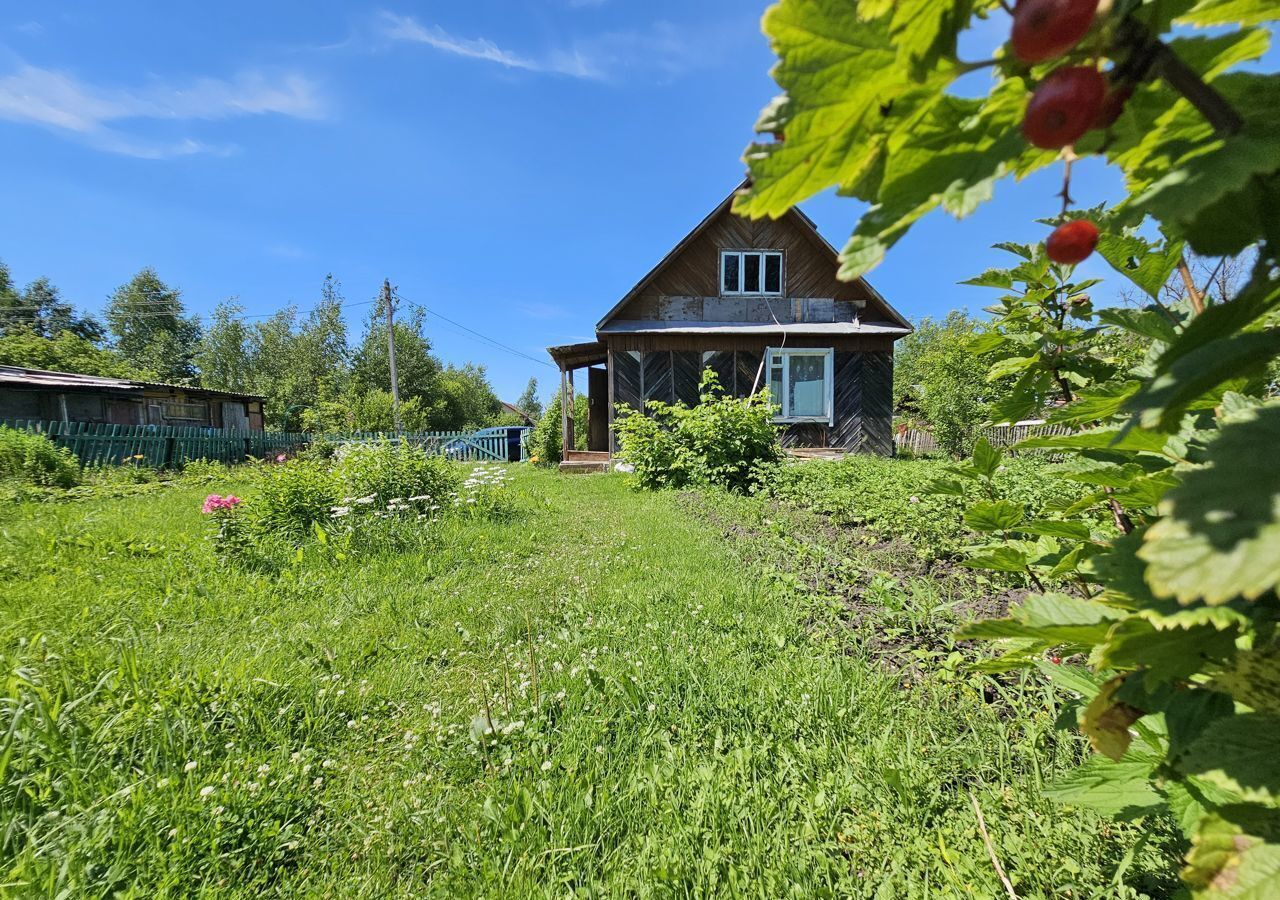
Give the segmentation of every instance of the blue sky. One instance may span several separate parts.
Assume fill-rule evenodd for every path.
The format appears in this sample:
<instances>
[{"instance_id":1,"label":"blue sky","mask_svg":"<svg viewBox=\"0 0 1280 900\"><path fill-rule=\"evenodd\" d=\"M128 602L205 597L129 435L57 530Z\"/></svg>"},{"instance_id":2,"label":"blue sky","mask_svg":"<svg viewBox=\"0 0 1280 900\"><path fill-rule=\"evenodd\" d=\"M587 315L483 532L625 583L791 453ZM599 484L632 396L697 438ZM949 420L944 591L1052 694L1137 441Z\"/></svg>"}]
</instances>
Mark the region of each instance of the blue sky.
<instances>
[{"instance_id":1,"label":"blue sky","mask_svg":"<svg viewBox=\"0 0 1280 900\"><path fill-rule=\"evenodd\" d=\"M763 4L731 0L484 0L375 4L321 0L212 4L6 0L0 11L0 255L20 283L48 274L72 302L97 311L111 290L145 265L153 265L197 313L235 296L250 315L314 303L326 272L339 277L349 302L371 299L387 276L405 297L541 360L544 346L590 338L592 324L742 178L740 156L759 110L777 91L767 73L773 59L758 26ZM955 283L1001 261L995 240L1040 240L1045 230L1033 220L1054 211L1060 171L999 186L996 200L962 223L937 214L918 225L869 279L896 307L912 318L983 306L991 296ZM428 331L444 360L484 362L501 396L514 398L532 374L550 391L555 370L484 344L431 316ZM829 240L841 246L860 209L854 202L827 196L804 205ZM1074 195L1083 206L1118 198L1119 177L1090 161L1076 175ZM350 310L357 326L368 306Z\"/></svg>"}]
</instances>

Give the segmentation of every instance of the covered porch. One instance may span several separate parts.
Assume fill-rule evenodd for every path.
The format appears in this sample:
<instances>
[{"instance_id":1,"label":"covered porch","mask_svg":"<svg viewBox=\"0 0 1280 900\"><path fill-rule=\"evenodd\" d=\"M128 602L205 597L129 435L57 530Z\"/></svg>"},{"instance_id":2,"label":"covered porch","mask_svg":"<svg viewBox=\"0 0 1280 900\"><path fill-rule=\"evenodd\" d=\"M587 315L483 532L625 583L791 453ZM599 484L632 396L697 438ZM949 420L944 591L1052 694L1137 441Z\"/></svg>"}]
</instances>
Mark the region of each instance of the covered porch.
<instances>
[{"instance_id":1,"label":"covered porch","mask_svg":"<svg viewBox=\"0 0 1280 900\"><path fill-rule=\"evenodd\" d=\"M611 445L609 427L612 398L612 383L609 372L609 355L607 345L597 341L547 348L560 371L562 457L561 470L575 472L608 471ZM578 435L574 414L576 397L575 375L580 370L585 370L587 405L586 435ZM584 437L585 449L579 449L579 437Z\"/></svg>"}]
</instances>

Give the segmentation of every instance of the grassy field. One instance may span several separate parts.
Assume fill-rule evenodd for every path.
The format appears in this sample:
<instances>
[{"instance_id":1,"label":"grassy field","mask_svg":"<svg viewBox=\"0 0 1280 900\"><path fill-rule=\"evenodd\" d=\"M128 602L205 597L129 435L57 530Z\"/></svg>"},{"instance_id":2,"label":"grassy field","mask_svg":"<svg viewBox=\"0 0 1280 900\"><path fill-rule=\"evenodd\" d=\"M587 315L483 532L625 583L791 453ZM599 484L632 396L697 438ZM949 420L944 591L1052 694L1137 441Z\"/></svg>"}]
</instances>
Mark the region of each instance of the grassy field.
<instances>
[{"instance_id":1,"label":"grassy field","mask_svg":"<svg viewBox=\"0 0 1280 900\"><path fill-rule=\"evenodd\" d=\"M279 574L257 574L218 562L198 507L209 489L253 493L253 484L172 487L135 496L7 505L0 513L0 888L3 896L946 897L1003 896L974 811L981 805L994 851L1021 897L1166 897L1174 886L1173 858L1162 841L1139 842L1137 829L1051 803L1042 789L1084 753L1075 739L1053 729L1062 700L1033 676L999 681L965 671L973 650L950 643L950 626L999 593L966 573L929 565L913 546L836 524L828 513L763 498L633 493L618 476L568 478L523 467L515 475L516 514L502 521L447 519L413 552L345 558L315 547ZM479 743L491 720L498 736L491 747Z\"/></svg>"}]
</instances>

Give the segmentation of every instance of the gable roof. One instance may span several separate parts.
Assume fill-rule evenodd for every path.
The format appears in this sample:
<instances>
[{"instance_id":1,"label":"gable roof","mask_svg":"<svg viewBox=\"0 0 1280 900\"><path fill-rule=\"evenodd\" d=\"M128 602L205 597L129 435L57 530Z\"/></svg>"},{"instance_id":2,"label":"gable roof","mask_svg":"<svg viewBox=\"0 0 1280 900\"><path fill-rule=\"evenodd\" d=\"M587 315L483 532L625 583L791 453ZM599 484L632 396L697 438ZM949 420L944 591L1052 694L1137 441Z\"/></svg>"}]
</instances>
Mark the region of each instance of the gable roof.
<instances>
[{"instance_id":1,"label":"gable roof","mask_svg":"<svg viewBox=\"0 0 1280 900\"><path fill-rule=\"evenodd\" d=\"M700 223L674 246L632 289L603 316L596 326L598 333L607 330L608 323L634 299L647 289L662 272L693 243L722 215L730 210L735 197L751 183L745 178L727 197L708 213ZM820 254L830 259L833 268L839 268L839 255L835 248L823 237L812 220L797 207L791 207L782 218L790 220ZM914 329L909 323L866 279L860 278L855 281L883 307L893 324L905 329L904 334Z\"/></svg>"}]
</instances>

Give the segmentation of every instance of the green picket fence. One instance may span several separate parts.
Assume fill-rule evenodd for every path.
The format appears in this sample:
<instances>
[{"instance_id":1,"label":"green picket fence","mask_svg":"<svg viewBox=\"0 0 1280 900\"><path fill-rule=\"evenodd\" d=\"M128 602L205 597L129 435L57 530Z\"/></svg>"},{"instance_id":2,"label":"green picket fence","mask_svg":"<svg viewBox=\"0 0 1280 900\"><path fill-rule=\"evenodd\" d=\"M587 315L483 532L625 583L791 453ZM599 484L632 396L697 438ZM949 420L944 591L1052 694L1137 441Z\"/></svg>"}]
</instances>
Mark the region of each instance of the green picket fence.
<instances>
[{"instance_id":1,"label":"green picket fence","mask_svg":"<svg viewBox=\"0 0 1280 900\"><path fill-rule=\"evenodd\" d=\"M465 462L509 461L509 441L507 429L488 429L478 432L436 432L392 433L358 432L324 435L164 426L137 426L37 420L0 420L0 425L46 435L52 442L73 452L84 466L124 465L135 464L157 467L179 467L188 462L201 459L236 464L252 458L267 459L297 451L315 441L348 444L394 439L406 441L432 454L442 454ZM520 460L528 459L525 447L528 429L519 429Z\"/></svg>"}]
</instances>

